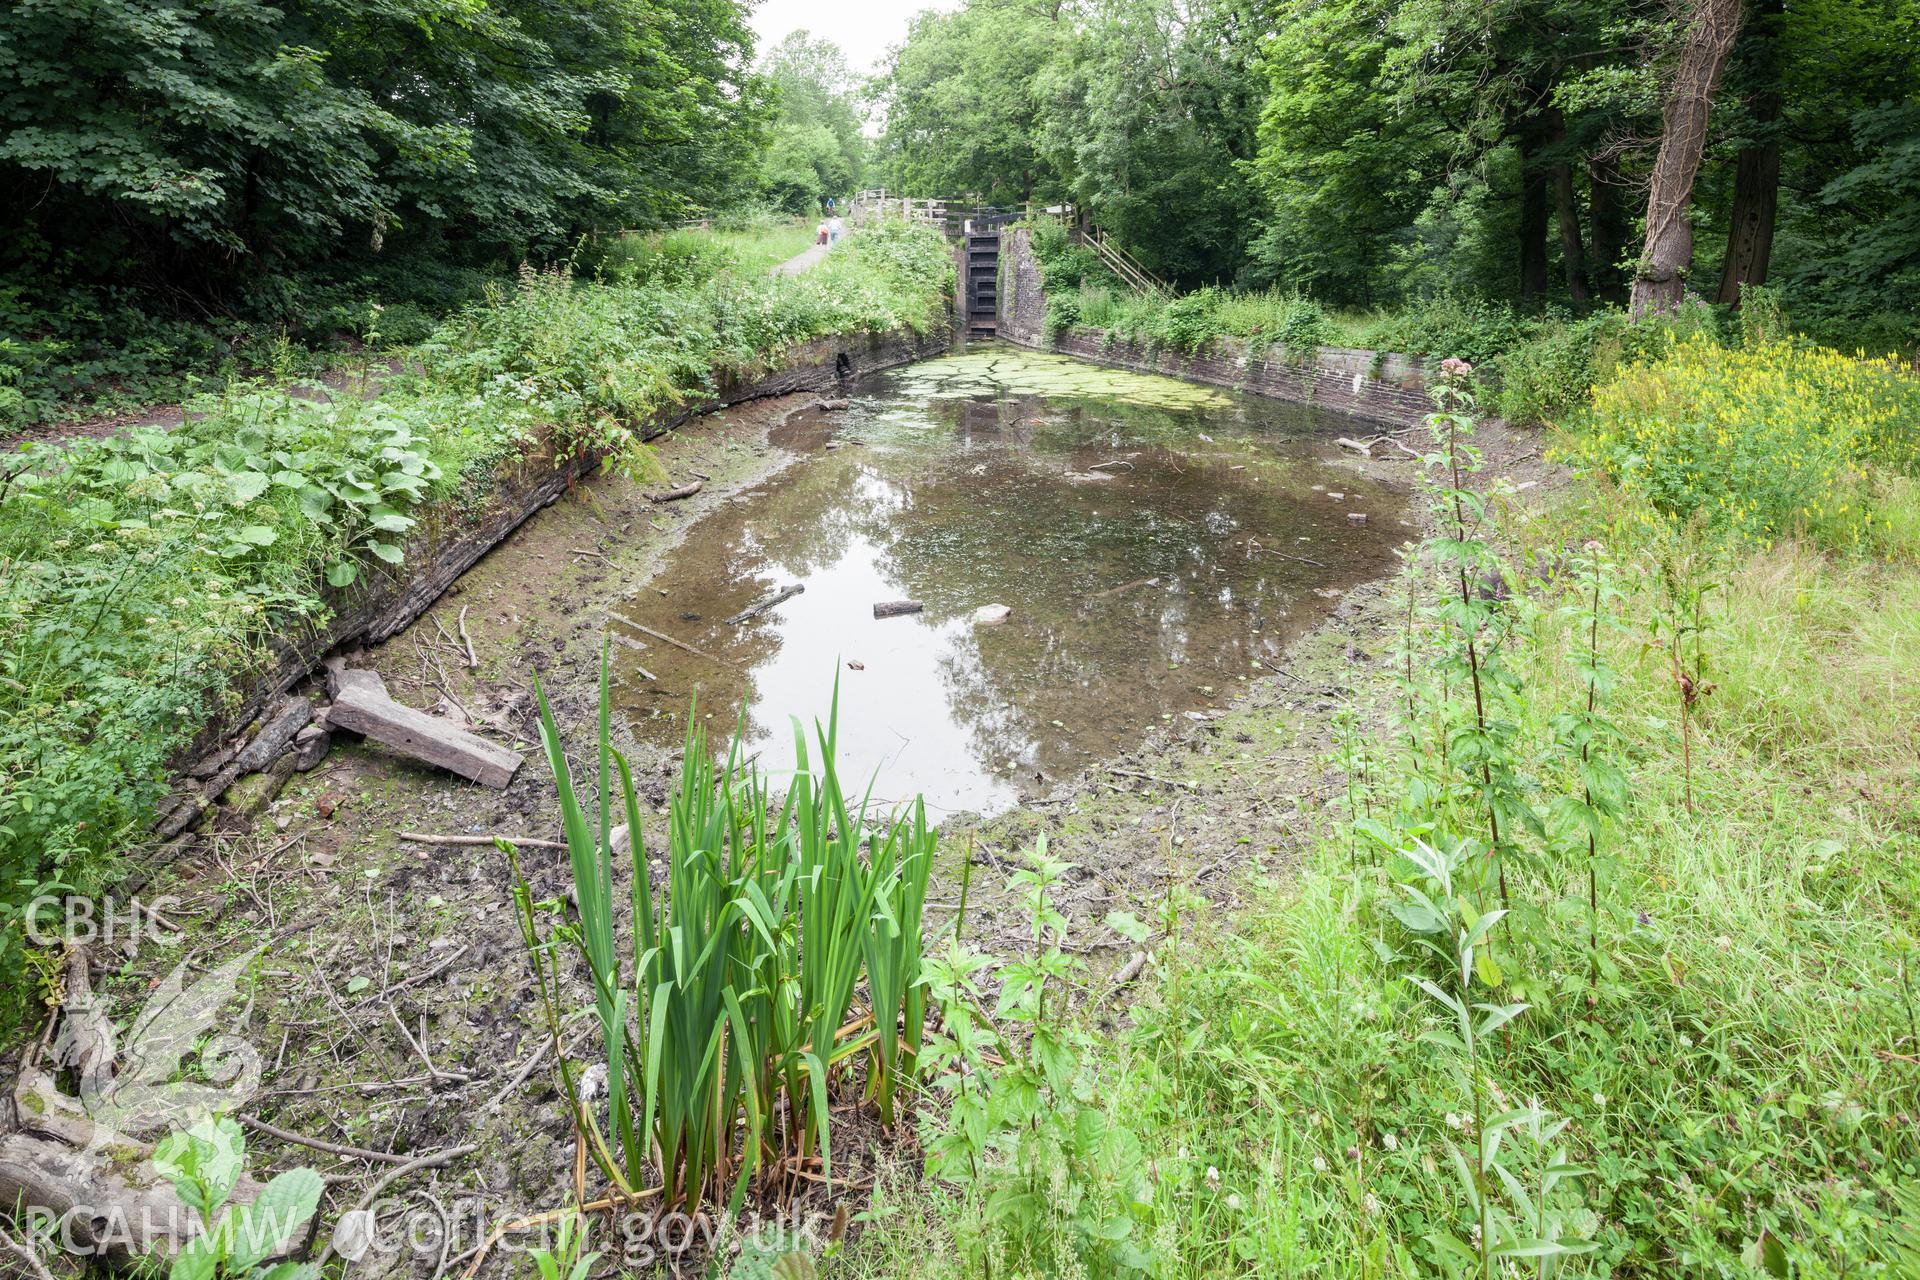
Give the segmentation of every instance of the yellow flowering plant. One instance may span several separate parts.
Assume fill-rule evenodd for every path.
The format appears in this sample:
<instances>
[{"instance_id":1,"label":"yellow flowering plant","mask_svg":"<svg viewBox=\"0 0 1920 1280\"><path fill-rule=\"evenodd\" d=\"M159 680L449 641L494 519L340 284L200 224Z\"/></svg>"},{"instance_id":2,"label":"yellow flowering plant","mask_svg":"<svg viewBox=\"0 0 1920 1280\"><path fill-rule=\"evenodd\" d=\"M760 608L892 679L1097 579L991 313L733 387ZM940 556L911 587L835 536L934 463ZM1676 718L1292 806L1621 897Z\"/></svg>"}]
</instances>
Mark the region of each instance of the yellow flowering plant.
<instances>
[{"instance_id":1,"label":"yellow flowering plant","mask_svg":"<svg viewBox=\"0 0 1920 1280\"><path fill-rule=\"evenodd\" d=\"M1738 348L1688 337L1649 362L1628 367L1593 393L1590 408L1576 432L1574 452L1668 522L1695 522L1734 538L1766 545L1787 534L1802 534L1826 545L1859 546L1874 532L1873 485L1876 473L1920 470L1920 381L1895 360L1865 358L1802 343L1765 341Z\"/></svg>"}]
</instances>

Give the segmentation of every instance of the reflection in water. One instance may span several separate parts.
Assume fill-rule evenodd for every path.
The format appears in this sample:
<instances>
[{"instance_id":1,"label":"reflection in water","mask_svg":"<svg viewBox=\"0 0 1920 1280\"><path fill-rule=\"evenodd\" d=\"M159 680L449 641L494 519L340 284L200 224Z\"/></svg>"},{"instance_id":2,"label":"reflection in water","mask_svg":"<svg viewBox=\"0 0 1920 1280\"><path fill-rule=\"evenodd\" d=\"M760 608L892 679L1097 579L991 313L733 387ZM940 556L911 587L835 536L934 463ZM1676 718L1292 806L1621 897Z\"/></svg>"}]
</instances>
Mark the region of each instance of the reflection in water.
<instances>
[{"instance_id":1,"label":"reflection in water","mask_svg":"<svg viewBox=\"0 0 1920 1280\"><path fill-rule=\"evenodd\" d=\"M1388 569L1405 496L1337 465L1333 416L990 346L869 380L845 413L797 417L775 438L803 461L699 522L652 583L620 612L712 655L700 658L635 633L651 683L629 668L622 683L640 734L677 743L696 693L701 716L720 728L746 711L749 745L770 772L792 765L792 717L823 719L838 675L843 777L864 779L878 769L881 798L925 795L933 812L1006 808L1023 789L1123 750L1159 719L1227 702L1231 683L1322 617L1341 588ZM806 590L738 627L723 620L796 582ZM923 614L874 620L874 602L923 600ZM988 603L1012 607L1004 624L976 625L972 613Z\"/></svg>"}]
</instances>

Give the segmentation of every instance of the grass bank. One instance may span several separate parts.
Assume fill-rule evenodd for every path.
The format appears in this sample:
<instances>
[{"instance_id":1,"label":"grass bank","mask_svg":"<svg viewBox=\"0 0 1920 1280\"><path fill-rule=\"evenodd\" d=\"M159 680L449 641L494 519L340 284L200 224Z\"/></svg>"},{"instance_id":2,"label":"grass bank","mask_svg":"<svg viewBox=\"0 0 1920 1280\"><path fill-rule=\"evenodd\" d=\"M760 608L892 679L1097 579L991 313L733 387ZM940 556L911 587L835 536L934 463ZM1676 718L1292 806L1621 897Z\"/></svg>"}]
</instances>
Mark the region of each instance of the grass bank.
<instances>
[{"instance_id":1,"label":"grass bank","mask_svg":"<svg viewBox=\"0 0 1920 1280\"><path fill-rule=\"evenodd\" d=\"M20 963L22 906L40 893L95 892L112 873L116 853L136 843L165 788L167 761L236 700L241 679L268 659L273 636L318 625L372 573L406 572L404 548L419 522L455 523L484 506L500 477L578 450L604 451L619 465L645 466L640 438L655 417L712 393L720 378L773 365L790 345L824 334L923 330L943 317L952 264L937 233L886 223L862 234L808 275L778 281L720 251L669 264L642 258L614 285L531 271L451 318L416 348L378 397L309 401L287 390L245 383L193 401L184 427L24 449L0 460L0 965ZM17 1017L31 996L26 983L10 984L1 1018Z\"/></svg>"},{"instance_id":2,"label":"grass bank","mask_svg":"<svg viewBox=\"0 0 1920 1280\"><path fill-rule=\"evenodd\" d=\"M1748 351L1691 343L1630 367L1553 447L1582 470L1550 499L1498 493L1475 475L1467 392L1451 385L1430 451L1431 534L1353 641L1366 672L1334 714L1336 801L1305 868L1251 888L1259 908L1236 920L1210 919L1176 880L1156 920L1111 922L1155 939L1146 988L1120 1033L1093 1032L1061 998L1078 977L1047 898L1073 848L1039 848L1022 876L1032 921L1030 952L1004 968L997 1003L980 956L946 948L928 961L944 1022L942 1115L923 1132L932 1179L881 1192L870 1231L840 1264L839 1275L1528 1275L1897 1276L1920 1269L1920 995L1912 978L1920 875L1920 547L1911 541L1920 390L1901 372L1798 345ZM1802 455L1826 439L1856 519L1801 507ZM1882 420L1849 399L1856 378L1893 407ZM1622 421L1643 432L1644 448L1617 450Z\"/></svg>"},{"instance_id":3,"label":"grass bank","mask_svg":"<svg viewBox=\"0 0 1920 1280\"><path fill-rule=\"evenodd\" d=\"M1676 315L1653 323L1632 323L1622 308L1602 306L1578 315L1555 309L1534 313L1480 297L1442 294L1388 309L1338 312L1297 291L1234 292L1206 287L1180 296L1134 293L1115 278L1089 248L1070 243L1064 225L1047 221L1032 226L1032 245L1047 291L1046 333L1050 339L1076 327L1107 331L1124 340L1195 354L1216 338L1234 338L1258 350L1276 349L1290 358L1306 358L1319 346L1338 346L1404 354L1436 362L1451 356L1472 362L1480 375L1485 409L1517 425L1564 424L1584 410L1589 390L1620 370L1653 358L1673 339L1691 337L1727 345L1776 339L1790 331L1777 290L1749 288L1740 312L1692 301ZM1881 328L1829 336L1853 351L1914 353L1920 332Z\"/></svg>"}]
</instances>

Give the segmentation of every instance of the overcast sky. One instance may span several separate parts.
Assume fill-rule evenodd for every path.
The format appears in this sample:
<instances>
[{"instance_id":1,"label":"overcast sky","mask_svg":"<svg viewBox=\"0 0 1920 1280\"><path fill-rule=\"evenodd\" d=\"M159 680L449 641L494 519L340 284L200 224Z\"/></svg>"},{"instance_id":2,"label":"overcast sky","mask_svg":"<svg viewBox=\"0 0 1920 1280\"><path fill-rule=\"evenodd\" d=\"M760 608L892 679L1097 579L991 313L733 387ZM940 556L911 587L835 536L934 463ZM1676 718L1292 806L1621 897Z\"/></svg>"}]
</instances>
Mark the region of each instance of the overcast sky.
<instances>
[{"instance_id":1,"label":"overcast sky","mask_svg":"<svg viewBox=\"0 0 1920 1280\"><path fill-rule=\"evenodd\" d=\"M959 0L760 0L751 18L762 51L798 28L840 45L855 73L863 76L875 70L889 47L903 41L911 15L925 8L953 9Z\"/></svg>"}]
</instances>

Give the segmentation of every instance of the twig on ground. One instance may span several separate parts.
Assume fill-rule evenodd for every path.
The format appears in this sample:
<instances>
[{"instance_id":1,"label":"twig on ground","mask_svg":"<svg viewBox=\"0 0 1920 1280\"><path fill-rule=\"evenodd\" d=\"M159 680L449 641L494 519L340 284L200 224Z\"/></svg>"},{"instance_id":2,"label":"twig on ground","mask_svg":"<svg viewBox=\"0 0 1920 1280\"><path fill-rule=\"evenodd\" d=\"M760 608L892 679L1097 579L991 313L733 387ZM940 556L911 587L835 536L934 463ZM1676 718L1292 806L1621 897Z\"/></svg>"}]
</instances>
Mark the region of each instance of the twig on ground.
<instances>
[{"instance_id":1,"label":"twig on ground","mask_svg":"<svg viewBox=\"0 0 1920 1280\"><path fill-rule=\"evenodd\" d=\"M478 669L478 662L473 645L466 627L466 618L469 606L463 605L458 616L457 627L461 640L465 648L469 669Z\"/></svg>"},{"instance_id":2,"label":"twig on ground","mask_svg":"<svg viewBox=\"0 0 1920 1280\"><path fill-rule=\"evenodd\" d=\"M452 1260L458 1262L471 1259L469 1266L462 1274L462 1280L472 1280L494 1246L507 1234L525 1231L562 1220L576 1214L597 1213L633 1205L660 1195L661 1188L653 1188L630 1195L612 1196L588 1203L500 1223L489 1234L482 1244Z\"/></svg>"},{"instance_id":3,"label":"twig on ground","mask_svg":"<svg viewBox=\"0 0 1920 1280\"><path fill-rule=\"evenodd\" d=\"M527 848L568 849L565 842L550 839L489 834L483 835L453 835L402 831L397 833L400 840L416 843L471 846L491 845L499 838L520 847Z\"/></svg>"},{"instance_id":4,"label":"twig on ground","mask_svg":"<svg viewBox=\"0 0 1920 1280\"><path fill-rule=\"evenodd\" d=\"M694 655L725 666L737 668L736 664L641 624L619 613L610 611L608 616L618 622L653 638Z\"/></svg>"},{"instance_id":5,"label":"twig on ground","mask_svg":"<svg viewBox=\"0 0 1920 1280\"><path fill-rule=\"evenodd\" d=\"M438 1167L476 1151L478 1144L463 1144L411 1160L395 1168L376 1181L349 1212L359 1212L371 1206L388 1186L399 1179L419 1170ZM330 1240L316 1260L316 1266L324 1267L334 1254Z\"/></svg>"},{"instance_id":6,"label":"twig on ground","mask_svg":"<svg viewBox=\"0 0 1920 1280\"><path fill-rule=\"evenodd\" d=\"M471 1076L463 1072L446 1071L437 1067L423 1045L406 1026L402 1018L392 1004L388 1002L387 1007L394 1023L398 1027L406 1041L427 1068L430 1080L463 1083L470 1082Z\"/></svg>"},{"instance_id":7,"label":"twig on ground","mask_svg":"<svg viewBox=\"0 0 1920 1280\"><path fill-rule=\"evenodd\" d=\"M283 1141L345 1157L394 1164L407 1164L412 1157L330 1142L289 1131L251 1117L241 1116L239 1121L247 1127Z\"/></svg>"}]
</instances>

